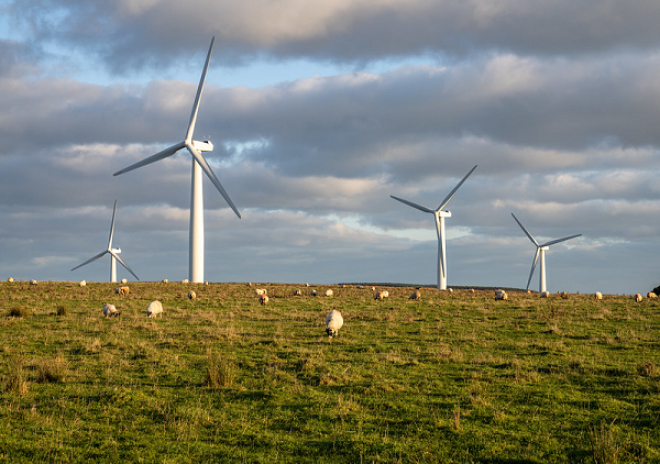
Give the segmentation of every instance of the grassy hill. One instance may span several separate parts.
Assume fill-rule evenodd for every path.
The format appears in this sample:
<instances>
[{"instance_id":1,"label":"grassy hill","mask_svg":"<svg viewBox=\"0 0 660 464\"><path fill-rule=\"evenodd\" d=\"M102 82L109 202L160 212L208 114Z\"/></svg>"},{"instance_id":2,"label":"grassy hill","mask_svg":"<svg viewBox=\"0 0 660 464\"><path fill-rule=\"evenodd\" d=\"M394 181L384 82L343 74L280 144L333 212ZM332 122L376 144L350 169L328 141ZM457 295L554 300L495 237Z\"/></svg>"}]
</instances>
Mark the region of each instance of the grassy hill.
<instances>
[{"instance_id":1,"label":"grassy hill","mask_svg":"<svg viewBox=\"0 0 660 464\"><path fill-rule=\"evenodd\" d=\"M628 297L606 295L602 302L581 294L543 299L521 292L509 293L509 301L494 301L492 291L456 290L452 293L423 288L421 301L407 300L412 288L390 287L390 299L374 302L370 289L332 287L335 297L310 297L305 286L259 284L268 290L269 305L260 307L253 288L245 284L196 284L132 283L128 296L115 295L112 284L38 283L2 282L0 294L0 461L7 462L344 462L570 463L660 462L660 302L646 299L638 304ZM331 309L341 310L345 323L338 338L326 337L324 318ZM154 298L162 301L166 311L161 319L146 319L145 308ZM122 316L106 320L100 311L104 303L114 303ZM190 289L197 291L197 301L186 298ZM303 296L293 297L293 288L302 288Z\"/></svg>"}]
</instances>

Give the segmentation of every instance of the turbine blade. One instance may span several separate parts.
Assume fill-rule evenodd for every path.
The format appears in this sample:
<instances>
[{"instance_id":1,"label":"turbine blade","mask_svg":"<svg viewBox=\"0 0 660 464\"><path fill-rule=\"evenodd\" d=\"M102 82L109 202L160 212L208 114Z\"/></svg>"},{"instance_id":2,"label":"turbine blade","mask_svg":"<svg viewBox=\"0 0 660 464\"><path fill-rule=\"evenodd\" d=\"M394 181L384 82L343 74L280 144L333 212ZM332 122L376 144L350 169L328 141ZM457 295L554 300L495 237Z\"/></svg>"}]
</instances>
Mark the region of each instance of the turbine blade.
<instances>
[{"instance_id":1,"label":"turbine blade","mask_svg":"<svg viewBox=\"0 0 660 464\"><path fill-rule=\"evenodd\" d=\"M575 235L574 235L555 240L545 243L542 245L540 246L548 246L559 243L565 241L581 236L583 234L577 234Z\"/></svg>"},{"instance_id":2,"label":"turbine blade","mask_svg":"<svg viewBox=\"0 0 660 464\"><path fill-rule=\"evenodd\" d=\"M110 250L110 254L127 270L138 280L140 280L138 276L132 271L128 265L126 265L119 255L111 251Z\"/></svg>"},{"instance_id":3,"label":"turbine blade","mask_svg":"<svg viewBox=\"0 0 660 464\"><path fill-rule=\"evenodd\" d=\"M449 194L443 201L440 206L435 210L438 211L442 210L451 199L456 192L477 167L479 165L475 165L463 178L458 184Z\"/></svg>"},{"instance_id":4,"label":"turbine blade","mask_svg":"<svg viewBox=\"0 0 660 464\"><path fill-rule=\"evenodd\" d=\"M71 271L75 270L92 262L100 258L110 251L108 251L107 250L102 252L90 259L75 267L71 269Z\"/></svg>"},{"instance_id":5,"label":"turbine blade","mask_svg":"<svg viewBox=\"0 0 660 464\"><path fill-rule=\"evenodd\" d=\"M529 276L527 285L526 290L528 290L532 279L535 268L537 264L540 252L540 247L537 247L537 248Z\"/></svg>"},{"instance_id":6,"label":"turbine blade","mask_svg":"<svg viewBox=\"0 0 660 464\"><path fill-rule=\"evenodd\" d=\"M538 242L536 240L527 230L522 224L516 217L512 212L511 215L528 237L537 247L540 246Z\"/></svg>"},{"instance_id":7,"label":"turbine blade","mask_svg":"<svg viewBox=\"0 0 660 464\"><path fill-rule=\"evenodd\" d=\"M173 155L178 151L186 146L185 142L181 142L167 148L164 150L130 166L114 173L113 176L117 176L122 174L152 163Z\"/></svg>"},{"instance_id":8,"label":"turbine blade","mask_svg":"<svg viewBox=\"0 0 660 464\"><path fill-rule=\"evenodd\" d=\"M214 43L215 37L213 37L211 42L207 56L206 61L200 80L198 87L196 96L192 110L191 115L190 121L185 141L191 142L193 135L196 123L199 106L202 93L208 69L211 55Z\"/></svg>"},{"instance_id":9,"label":"turbine blade","mask_svg":"<svg viewBox=\"0 0 660 464\"><path fill-rule=\"evenodd\" d=\"M110 234L109 237L108 250L111 250L112 246L112 242L114 230L116 213L117 209L117 200L115 200L112 218Z\"/></svg>"},{"instance_id":10,"label":"turbine blade","mask_svg":"<svg viewBox=\"0 0 660 464\"><path fill-rule=\"evenodd\" d=\"M391 195L390 196L390 197L407 205L424 212L431 213L435 213L435 211L407 200Z\"/></svg>"},{"instance_id":11,"label":"turbine blade","mask_svg":"<svg viewBox=\"0 0 660 464\"><path fill-rule=\"evenodd\" d=\"M195 149L191 142L186 145L186 146L193 157L201 167L202 169L207 175L223 197L238 217L241 218L240 212L237 209L233 202L224 188L218 179L215 175L203 156Z\"/></svg>"}]
</instances>

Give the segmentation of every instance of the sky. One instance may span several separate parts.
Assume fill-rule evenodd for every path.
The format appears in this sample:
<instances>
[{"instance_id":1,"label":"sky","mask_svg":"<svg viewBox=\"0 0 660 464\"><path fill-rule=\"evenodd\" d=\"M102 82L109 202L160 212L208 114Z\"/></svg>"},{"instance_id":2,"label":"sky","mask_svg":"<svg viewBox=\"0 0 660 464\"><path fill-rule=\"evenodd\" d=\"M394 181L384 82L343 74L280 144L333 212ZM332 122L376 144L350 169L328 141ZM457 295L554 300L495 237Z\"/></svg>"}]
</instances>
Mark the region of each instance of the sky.
<instances>
[{"instance_id":1,"label":"sky","mask_svg":"<svg viewBox=\"0 0 660 464\"><path fill-rule=\"evenodd\" d=\"M214 282L270 282L331 284L343 282L436 283L437 239L432 216L393 200L391 194L435 209L472 166L479 165L447 205L446 233L449 286L526 287L536 248L511 217L513 212L539 243L579 233L583 236L552 246L546 256L548 291L644 293L660 284L660 80L660 1L599 0L538 2L529 0L365 0L278 0L111 0L83 2L68 0L0 1L0 278L64 281L108 281L110 264L108 256L74 271L70 269L106 249L114 202L119 201L113 245L121 247L123 259L143 281L187 278L191 157L185 152L114 178L113 173L183 139L211 37L216 38L195 132L196 140L211 140L216 148L205 156L243 216L239 220L207 178L204 187L206 231L205 279ZM538 268L529 288L538 290ZM133 278L119 265L119 277Z\"/></svg>"}]
</instances>

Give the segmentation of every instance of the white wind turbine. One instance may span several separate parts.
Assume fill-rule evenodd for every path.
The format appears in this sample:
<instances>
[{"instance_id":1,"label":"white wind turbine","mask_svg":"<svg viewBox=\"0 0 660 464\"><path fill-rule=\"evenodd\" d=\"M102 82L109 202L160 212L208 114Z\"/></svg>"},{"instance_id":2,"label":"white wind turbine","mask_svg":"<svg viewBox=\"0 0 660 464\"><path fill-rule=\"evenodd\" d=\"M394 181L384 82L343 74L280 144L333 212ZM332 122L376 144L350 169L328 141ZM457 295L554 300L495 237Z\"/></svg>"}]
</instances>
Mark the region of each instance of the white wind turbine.
<instances>
[{"instance_id":1,"label":"white wind turbine","mask_svg":"<svg viewBox=\"0 0 660 464\"><path fill-rule=\"evenodd\" d=\"M213 144L209 141L199 141L193 140L193 136L202 93L215 38L214 36L211 42L203 71L201 76L192 110L187 132L184 140L164 150L126 168L114 173L114 177L173 155L181 149L186 148L192 156L191 206L190 211L189 250L189 278L191 282L204 282L204 216L202 180L202 171L206 174L235 213L240 219L241 216L231 199L210 167L201 152L212 152Z\"/></svg>"},{"instance_id":2,"label":"white wind turbine","mask_svg":"<svg viewBox=\"0 0 660 464\"><path fill-rule=\"evenodd\" d=\"M392 198L419 210L423 212L430 213L434 215L438 239L438 281L437 288L443 290L447 290L447 270L446 255L445 232L444 219L451 217L451 211L441 211L451 199L456 192L477 167L476 164L463 178L442 202L439 207L435 210L430 209L407 200L391 195Z\"/></svg>"},{"instance_id":3,"label":"white wind turbine","mask_svg":"<svg viewBox=\"0 0 660 464\"><path fill-rule=\"evenodd\" d=\"M550 246L568 240L581 236L583 234L578 234L550 241L540 244L538 242L528 231L516 217L513 213L511 213L514 219L536 247L536 251L528 280L526 289L528 289L536 266L540 257L540 273L539 292L547 292L546 279L545 252L548 251Z\"/></svg>"},{"instance_id":4,"label":"white wind turbine","mask_svg":"<svg viewBox=\"0 0 660 464\"><path fill-rule=\"evenodd\" d=\"M116 213L117 209L117 200L115 200L111 225L108 246L106 250L70 270L73 271L100 258L106 254L111 254L111 265L110 282L117 282L117 269L116 262L119 261L125 269L129 271L137 280L140 280L138 276L128 267L120 257L121 249L119 248L112 248L112 243L114 231Z\"/></svg>"}]
</instances>

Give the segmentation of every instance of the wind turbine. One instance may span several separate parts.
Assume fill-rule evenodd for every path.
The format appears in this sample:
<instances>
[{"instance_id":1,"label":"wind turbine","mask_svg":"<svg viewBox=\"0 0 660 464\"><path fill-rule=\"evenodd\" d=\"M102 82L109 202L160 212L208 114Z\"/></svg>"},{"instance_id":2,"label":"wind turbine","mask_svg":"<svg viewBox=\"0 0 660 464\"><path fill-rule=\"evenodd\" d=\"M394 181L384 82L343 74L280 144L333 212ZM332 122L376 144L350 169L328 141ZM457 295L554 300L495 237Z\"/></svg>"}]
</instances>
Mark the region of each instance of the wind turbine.
<instances>
[{"instance_id":1,"label":"wind turbine","mask_svg":"<svg viewBox=\"0 0 660 464\"><path fill-rule=\"evenodd\" d=\"M407 200L391 195L392 198L423 212L430 213L434 215L438 239L438 281L437 288L443 290L447 290L447 270L446 255L445 232L444 219L451 217L451 211L441 211L451 199L456 192L477 167L476 164L463 178L442 202L439 207L435 210L430 209Z\"/></svg>"},{"instance_id":2,"label":"wind turbine","mask_svg":"<svg viewBox=\"0 0 660 464\"><path fill-rule=\"evenodd\" d=\"M186 148L192 156L191 204L190 210L189 251L189 278L191 282L204 282L204 216L202 180L203 180L202 171L206 174L217 189L238 217L242 218L238 210L203 156L201 152L212 152L213 144L209 141L197 141L192 139L195 127L202 93L215 38L213 36L208 52L205 65L201 76L192 110L189 124L184 140L164 150L113 174L117 176L124 173L155 162L173 155L181 149Z\"/></svg>"},{"instance_id":3,"label":"wind turbine","mask_svg":"<svg viewBox=\"0 0 660 464\"><path fill-rule=\"evenodd\" d=\"M546 282L545 252L548 251L551 245L559 243L581 236L583 234L578 234L546 242L547 243L539 244L538 242L528 231L516 217L513 213L511 213L514 219L536 247L536 251L528 280L526 289L528 289L536 266L540 257L540 273L539 292L543 292L547 291Z\"/></svg>"},{"instance_id":4,"label":"wind turbine","mask_svg":"<svg viewBox=\"0 0 660 464\"><path fill-rule=\"evenodd\" d=\"M70 270L73 271L100 258L106 254L111 254L111 265L110 282L117 282L117 269L116 262L119 261L125 269L129 271L137 280L140 280L138 276L128 267L120 257L121 249L119 248L112 248L112 242L114 230L117 207L117 200L115 200L111 225L109 240L107 249L81 264Z\"/></svg>"}]
</instances>

